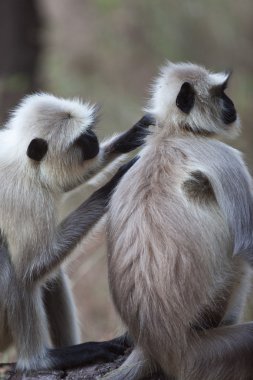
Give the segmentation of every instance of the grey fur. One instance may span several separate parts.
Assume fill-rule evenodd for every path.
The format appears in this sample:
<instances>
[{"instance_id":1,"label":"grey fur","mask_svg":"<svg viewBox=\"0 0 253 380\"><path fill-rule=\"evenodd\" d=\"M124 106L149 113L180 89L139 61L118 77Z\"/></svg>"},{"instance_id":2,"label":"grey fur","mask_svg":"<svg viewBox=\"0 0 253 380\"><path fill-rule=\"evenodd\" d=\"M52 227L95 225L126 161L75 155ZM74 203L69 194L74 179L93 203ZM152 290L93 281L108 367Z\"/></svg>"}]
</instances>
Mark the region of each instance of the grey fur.
<instances>
[{"instance_id":1,"label":"grey fur","mask_svg":"<svg viewBox=\"0 0 253 380\"><path fill-rule=\"evenodd\" d=\"M48 283L43 291L44 292L43 297L46 309L46 313L48 317L48 321L51 339L54 347L61 347L73 345L79 340L79 333L76 322L76 309L68 282L68 278L62 269L60 269L52 281ZM61 332L64 331L64 334Z\"/></svg>"},{"instance_id":2,"label":"grey fur","mask_svg":"<svg viewBox=\"0 0 253 380\"><path fill-rule=\"evenodd\" d=\"M40 94L31 96L23 100L0 135L1 148L0 153L0 227L1 233L0 256L1 270L0 283L1 287L0 304L0 349L4 351L12 342L16 346L18 354L17 369L24 370L53 367L57 365L52 357L53 351L48 349L50 343L57 347L79 343L79 334L75 309L73 299L61 265L65 259L105 212L108 201L112 191L123 174L123 169L106 185L95 193L59 225L57 221L57 202L62 193L67 189L73 188L96 173L121 155L122 150L126 151L122 136L128 136L127 131L122 135L116 136L101 145L99 154L91 160L84 160L80 145L74 142L80 137L90 139L89 130L93 127L96 117L96 107L74 100L59 99L51 95ZM33 151L26 154L28 146L34 138L47 141L48 151L38 160L33 160ZM130 137L128 143L128 151L136 147L136 136L140 128L130 129ZM58 349L56 357L63 362L70 357L71 348L64 359ZM90 144L98 143L93 132ZM120 166L120 161L115 160L115 167ZM100 349L93 347L94 355ZM73 357L77 356L77 351L72 350Z\"/></svg>"},{"instance_id":3,"label":"grey fur","mask_svg":"<svg viewBox=\"0 0 253 380\"><path fill-rule=\"evenodd\" d=\"M252 180L239 152L214 138L220 134L228 135L239 128L238 118L233 124L225 125L221 119L223 103L211 96L214 87L219 87L226 79L226 74L212 74L200 66L189 64L169 64L163 70L154 87L154 93L148 109L157 118L157 125L142 151L138 162L125 176L112 197L108 214L108 255L110 288L115 305L137 347L127 361L116 372L107 376L107 380L124 380L127 366L127 380L137 380L144 376L138 369L144 361L147 370L154 365L162 369L168 378L172 377L178 380L249 380L253 378L252 356L253 352L252 323L225 327L229 323L239 323L249 289L251 269L245 258L252 258ZM190 82L195 92L195 105L188 115L176 108L175 100L178 92L185 81Z\"/></svg>"}]
</instances>

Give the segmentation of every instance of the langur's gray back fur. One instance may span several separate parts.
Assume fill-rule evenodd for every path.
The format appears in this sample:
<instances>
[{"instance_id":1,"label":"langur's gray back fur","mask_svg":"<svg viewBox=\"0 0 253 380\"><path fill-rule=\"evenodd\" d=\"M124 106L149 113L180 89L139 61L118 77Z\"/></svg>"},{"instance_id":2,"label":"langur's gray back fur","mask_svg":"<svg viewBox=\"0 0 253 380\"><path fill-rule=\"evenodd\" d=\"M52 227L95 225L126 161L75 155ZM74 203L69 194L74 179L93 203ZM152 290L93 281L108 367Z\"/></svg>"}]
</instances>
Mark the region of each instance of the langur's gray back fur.
<instances>
[{"instance_id":1,"label":"langur's gray back fur","mask_svg":"<svg viewBox=\"0 0 253 380\"><path fill-rule=\"evenodd\" d=\"M153 95L147 110L155 116L157 124L141 152L139 161L126 175L115 191L109 208L108 242L109 279L112 295L117 309L135 342L136 347L126 362L117 370L105 378L116 380L136 380L157 369L162 369L168 378L184 380L246 380L252 377L253 324L219 327L239 322L249 287L250 268L245 258L252 262L252 182L246 166L238 151L215 139L217 135L233 135L239 130L240 125L233 103L224 92L228 79L228 73L214 74L197 65L168 63L163 69L153 88Z\"/></svg>"}]
</instances>

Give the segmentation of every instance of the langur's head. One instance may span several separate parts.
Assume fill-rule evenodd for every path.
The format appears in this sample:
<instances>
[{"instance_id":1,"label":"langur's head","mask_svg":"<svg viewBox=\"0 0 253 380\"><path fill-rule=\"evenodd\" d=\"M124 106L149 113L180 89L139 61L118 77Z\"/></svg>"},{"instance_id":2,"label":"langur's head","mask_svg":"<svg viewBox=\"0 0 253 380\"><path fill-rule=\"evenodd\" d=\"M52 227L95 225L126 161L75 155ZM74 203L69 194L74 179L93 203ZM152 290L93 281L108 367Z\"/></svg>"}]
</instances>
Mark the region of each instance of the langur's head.
<instances>
[{"instance_id":1,"label":"langur's head","mask_svg":"<svg viewBox=\"0 0 253 380\"><path fill-rule=\"evenodd\" d=\"M72 188L78 185L97 158L99 151L99 144L96 136L92 129L96 121L97 115L97 107L76 99L70 100L60 98L47 94L42 93L26 97L14 112L6 126L5 133L9 133L11 154L18 161L22 164L22 168L26 170L29 176L38 179L43 185L56 191L64 191Z\"/></svg>"},{"instance_id":2,"label":"langur's head","mask_svg":"<svg viewBox=\"0 0 253 380\"><path fill-rule=\"evenodd\" d=\"M226 90L230 76L229 72L214 73L207 71L204 67L190 63L180 63L176 64L169 62L162 69L152 88L152 95L147 108L148 112L152 113L157 120L158 126L170 129L180 128L208 134L221 134L229 136L233 136L240 129L240 123L233 103L226 93Z\"/></svg>"}]
</instances>

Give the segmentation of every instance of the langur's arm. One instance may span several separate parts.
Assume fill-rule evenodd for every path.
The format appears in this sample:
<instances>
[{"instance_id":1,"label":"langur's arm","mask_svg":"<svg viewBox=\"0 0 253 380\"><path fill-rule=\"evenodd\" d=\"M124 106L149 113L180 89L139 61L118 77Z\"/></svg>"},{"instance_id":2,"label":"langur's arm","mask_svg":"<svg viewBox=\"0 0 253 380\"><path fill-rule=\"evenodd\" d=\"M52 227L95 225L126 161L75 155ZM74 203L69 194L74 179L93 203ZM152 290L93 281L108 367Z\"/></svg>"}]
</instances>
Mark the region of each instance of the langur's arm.
<instances>
[{"instance_id":1,"label":"langur's arm","mask_svg":"<svg viewBox=\"0 0 253 380\"><path fill-rule=\"evenodd\" d=\"M69 215L59 226L55 238L51 246L46 249L42 256L42 262L35 257L41 257L42 254L34 255L35 258L33 263L29 267L25 274L25 280L32 283L38 281L48 274L64 260L101 217L102 217L105 212L112 193L122 177L131 166L137 161L138 157L136 157L129 162L121 167L111 180L105 185L94 193L78 208Z\"/></svg>"},{"instance_id":2,"label":"langur's arm","mask_svg":"<svg viewBox=\"0 0 253 380\"><path fill-rule=\"evenodd\" d=\"M127 131L117 135L107 140L100 145L99 160L97 166L91 169L89 173L84 175L86 180L87 180L95 175L103 168L112 164L113 168L110 168L109 172L112 173L122 164L122 159L119 157L123 155L130 152L141 146L144 142L146 137L149 133L148 127L155 124L154 117L150 114L146 114L135 124Z\"/></svg>"},{"instance_id":3,"label":"langur's arm","mask_svg":"<svg viewBox=\"0 0 253 380\"><path fill-rule=\"evenodd\" d=\"M215 196L219 206L228 224L232 237L234 241L233 252L234 255L240 255L244 257L253 265L253 208L252 179L243 161L239 156L227 155L227 152L223 150L222 152L217 152L217 156L214 158L209 157L209 162L206 163L208 168L205 173L209 180L214 191ZM232 165L233 170L230 169Z\"/></svg>"},{"instance_id":4,"label":"langur's arm","mask_svg":"<svg viewBox=\"0 0 253 380\"><path fill-rule=\"evenodd\" d=\"M111 141L105 142L104 146L102 143L102 157L104 161L109 161L119 154L128 153L137 148L141 146L144 142L145 138L149 133L148 128L150 125L154 125L155 122L153 117L149 114L146 114L131 128L127 131L111 139Z\"/></svg>"}]
</instances>

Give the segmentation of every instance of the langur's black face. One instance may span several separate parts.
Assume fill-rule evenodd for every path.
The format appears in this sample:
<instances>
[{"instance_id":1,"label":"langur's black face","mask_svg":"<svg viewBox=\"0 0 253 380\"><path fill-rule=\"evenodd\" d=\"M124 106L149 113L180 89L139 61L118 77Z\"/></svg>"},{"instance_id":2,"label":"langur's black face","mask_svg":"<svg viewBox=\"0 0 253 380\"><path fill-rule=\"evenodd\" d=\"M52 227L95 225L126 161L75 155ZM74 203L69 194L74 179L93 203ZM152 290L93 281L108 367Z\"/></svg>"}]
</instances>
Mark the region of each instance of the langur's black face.
<instances>
[{"instance_id":1,"label":"langur's black face","mask_svg":"<svg viewBox=\"0 0 253 380\"><path fill-rule=\"evenodd\" d=\"M226 124L230 124L236 121L237 117L237 114L233 103L231 99L223 92L223 93L220 98L222 104L221 105L222 119L225 125Z\"/></svg>"},{"instance_id":2,"label":"langur's black face","mask_svg":"<svg viewBox=\"0 0 253 380\"><path fill-rule=\"evenodd\" d=\"M228 96L225 92L225 91L227 87L229 78L221 85L216 87L213 92L214 92L214 96L218 102L219 106L220 106L221 116L223 123L228 125L236 121L237 117L237 113L233 102Z\"/></svg>"},{"instance_id":3,"label":"langur's black face","mask_svg":"<svg viewBox=\"0 0 253 380\"><path fill-rule=\"evenodd\" d=\"M77 138L74 143L74 147L80 150L82 158L83 161L92 159L96 157L98 155L99 151L99 143L96 134L91 130L93 129L89 128Z\"/></svg>"}]
</instances>

